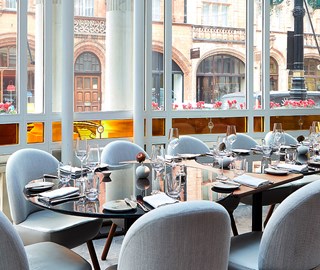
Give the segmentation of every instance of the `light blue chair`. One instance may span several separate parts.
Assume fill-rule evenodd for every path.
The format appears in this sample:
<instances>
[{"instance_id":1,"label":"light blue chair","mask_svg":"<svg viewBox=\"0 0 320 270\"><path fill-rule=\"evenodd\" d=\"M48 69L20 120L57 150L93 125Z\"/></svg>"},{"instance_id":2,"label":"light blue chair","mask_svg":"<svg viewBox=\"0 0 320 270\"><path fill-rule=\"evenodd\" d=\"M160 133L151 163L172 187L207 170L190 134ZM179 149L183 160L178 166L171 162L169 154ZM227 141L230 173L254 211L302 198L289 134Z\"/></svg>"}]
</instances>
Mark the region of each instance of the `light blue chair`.
<instances>
[{"instance_id":1,"label":"light blue chair","mask_svg":"<svg viewBox=\"0 0 320 270\"><path fill-rule=\"evenodd\" d=\"M34 205L25 199L23 192L25 185L32 180L40 178L46 173L56 173L59 161L47 152L37 149L28 148L19 150L12 154L9 158L6 167L6 173L7 189L11 216L13 220L13 224L25 245L50 241L64 246L68 248L73 248L87 242L87 244L93 263L97 269L99 266L92 240L99 232L102 224L102 219L81 217L61 214L47 209L45 210Z\"/></svg>"},{"instance_id":2,"label":"light blue chair","mask_svg":"<svg viewBox=\"0 0 320 270\"><path fill-rule=\"evenodd\" d=\"M184 270L207 269L217 269L222 270L227 269L228 258L230 243L230 221L229 216L225 208L215 202L205 201L192 201L178 203L160 207L147 213L138 219L130 228L124 238L121 248L118 261L118 266L113 266L106 269L133 270L161 270L165 269Z\"/></svg>"},{"instance_id":3,"label":"light blue chair","mask_svg":"<svg viewBox=\"0 0 320 270\"><path fill-rule=\"evenodd\" d=\"M25 247L21 239L6 216L0 211L0 269L7 270L13 269L20 270L33 270L39 269L54 270L58 269L69 270L88 270L92 269L90 264L79 255L69 249L52 242L45 242L29 245Z\"/></svg>"},{"instance_id":4,"label":"light blue chair","mask_svg":"<svg viewBox=\"0 0 320 270\"><path fill-rule=\"evenodd\" d=\"M146 155L146 159L150 159L148 155L143 148L136 144L128 141L122 140L116 140L107 144L103 149L101 155L101 163L104 163L108 165L109 169L115 169L123 168L128 165L120 162L129 161L136 160L136 156L140 151ZM125 228L124 219L111 219L112 223L109 231L103 251L101 257L102 260L106 260L111 244L117 228L118 227ZM111 178L117 173L112 171Z\"/></svg>"},{"instance_id":5,"label":"light blue chair","mask_svg":"<svg viewBox=\"0 0 320 270\"><path fill-rule=\"evenodd\" d=\"M210 151L209 147L203 142L199 139L191 136L185 135L180 137L179 138L179 142L177 146L173 148L170 144L168 145L167 154L173 156L175 156L179 154L204 154Z\"/></svg>"},{"instance_id":6,"label":"light blue chair","mask_svg":"<svg viewBox=\"0 0 320 270\"><path fill-rule=\"evenodd\" d=\"M242 133L237 133L237 136L235 142L232 144L231 149L244 149L249 150L252 148L256 147L257 143L252 137L246 134Z\"/></svg>"},{"instance_id":7,"label":"light blue chair","mask_svg":"<svg viewBox=\"0 0 320 270\"><path fill-rule=\"evenodd\" d=\"M270 219L263 233L261 232L252 232L233 237L231 241L231 246L229 260L229 270L253 269L292 270L314 269L320 265L320 257L318 251L320 247L320 232L319 228L320 220L320 181L316 181L299 189L284 200L276 209Z\"/></svg>"}]
</instances>

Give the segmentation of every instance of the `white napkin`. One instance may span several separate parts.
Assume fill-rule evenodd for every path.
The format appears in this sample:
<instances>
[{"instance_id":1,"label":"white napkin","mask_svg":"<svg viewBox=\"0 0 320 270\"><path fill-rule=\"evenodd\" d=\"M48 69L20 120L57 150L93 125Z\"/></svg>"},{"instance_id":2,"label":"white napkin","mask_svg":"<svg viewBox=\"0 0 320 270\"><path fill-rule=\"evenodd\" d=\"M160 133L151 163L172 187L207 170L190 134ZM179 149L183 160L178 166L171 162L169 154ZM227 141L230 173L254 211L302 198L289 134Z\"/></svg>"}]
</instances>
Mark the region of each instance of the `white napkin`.
<instances>
[{"instance_id":1,"label":"white napkin","mask_svg":"<svg viewBox=\"0 0 320 270\"><path fill-rule=\"evenodd\" d=\"M270 183L269 180L267 180L255 177L252 176L247 174L243 174L243 175L238 176L233 179L233 181L241 184L247 186L256 188Z\"/></svg>"},{"instance_id":2,"label":"white napkin","mask_svg":"<svg viewBox=\"0 0 320 270\"><path fill-rule=\"evenodd\" d=\"M146 196L142 199L153 207L156 208L164 205L171 204L179 202L179 201L170 197L164 193L163 192L159 192L159 193L153 195L147 196Z\"/></svg>"},{"instance_id":3,"label":"white napkin","mask_svg":"<svg viewBox=\"0 0 320 270\"><path fill-rule=\"evenodd\" d=\"M79 188L77 187L64 187L50 191L39 193L39 196L46 200L50 201L56 199L64 198L74 196L79 195Z\"/></svg>"},{"instance_id":4,"label":"white napkin","mask_svg":"<svg viewBox=\"0 0 320 270\"><path fill-rule=\"evenodd\" d=\"M69 165L64 165L60 167L60 171L63 173L71 173L71 175L80 175L81 173L81 168L77 167L73 167ZM88 168L83 168L83 172L86 173L88 170Z\"/></svg>"},{"instance_id":5,"label":"white napkin","mask_svg":"<svg viewBox=\"0 0 320 270\"><path fill-rule=\"evenodd\" d=\"M299 165L285 163L281 163L277 165L278 168L289 169L287 170L300 172L306 170L307 170L307 166L308 166L307 164Z\"/></svg>"}]
</instances>

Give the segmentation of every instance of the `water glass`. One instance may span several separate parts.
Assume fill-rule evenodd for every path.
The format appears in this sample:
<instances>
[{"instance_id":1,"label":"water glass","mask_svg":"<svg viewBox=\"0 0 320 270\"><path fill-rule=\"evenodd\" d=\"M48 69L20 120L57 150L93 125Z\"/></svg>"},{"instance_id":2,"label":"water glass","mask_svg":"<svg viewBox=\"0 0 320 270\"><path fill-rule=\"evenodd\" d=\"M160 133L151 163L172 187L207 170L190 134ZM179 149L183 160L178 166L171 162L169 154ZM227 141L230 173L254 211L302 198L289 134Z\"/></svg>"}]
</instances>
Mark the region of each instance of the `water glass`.
<instances>
[{"instance_id":1,"label":"water glass","mask_svg":"<svg viewBox=\"0 0 320 270\"><path fill-rule=\"evenodd\" d=\"M247 170L248 163L246 159L244 158L238 157L234 159L233 164L233 168L235 176L239 176L245 173Z\"/></svg>"},{"instance_id":2,"label":"water glass","mask_svg":"<svg viewBox=\"0 0 320 270\"><path fill-rule=\"evenodd\" d=\"M289 164L295 164L297 156L297 152L295 148L287 148L285 151L285 162Z\"/></svg>"},{"instance_id":3,"label":"water glass","mask_svg":"<svg viewBox=\"0 0 320 270\"><path fill-rule=\"evenodd\" d=\"M172 169L171 172L167 173L165 177L165 193L169 196L173 198L178 198L180 194L181 190L181 175L176 173L174 169Z\"/></svg>"},{"instance_id":4,"label":"water glass","mask_svg":"<svg viewBox=\"0 0 320 270\"><path fill-rule=\"evenodd\" d=\"M100 183L99 178L96 174L92 173L88 173L86 177L85 178L85 195L88 200L93 201L97 199L99 194Z\"/></svg>"}]
</instances>

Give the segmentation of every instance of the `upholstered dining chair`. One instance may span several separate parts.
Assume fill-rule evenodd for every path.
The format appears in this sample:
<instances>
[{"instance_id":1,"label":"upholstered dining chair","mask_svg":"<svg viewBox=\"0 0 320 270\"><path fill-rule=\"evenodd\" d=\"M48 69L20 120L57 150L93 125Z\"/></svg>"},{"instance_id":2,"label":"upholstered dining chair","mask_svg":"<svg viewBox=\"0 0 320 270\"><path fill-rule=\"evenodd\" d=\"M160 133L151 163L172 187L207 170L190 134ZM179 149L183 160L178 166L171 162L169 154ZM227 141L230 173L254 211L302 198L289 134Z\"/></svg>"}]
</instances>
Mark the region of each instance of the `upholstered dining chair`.
<instances>
[{"instance_id":1,"label":"upholstered dining chair","mask_svg":"<svg viewBox=\"0 0 320 270\"><path fill-rule=\"evenodd\" d=\"M233 149L244 149L249 150L252 148L256 147L257 143L252 137L246 134L242 133L237 133L237 135L236 139L233 143L231 147Z\"/></svg>"},{"instance_id":2,"label":"upholstered dining chair","mask_svg":"<svg viewBox=\"0 0 320 270\"><path fill-rule=\"evenodd\" d=\"M144 150L143 148L136 144L129 141L121 140L116 140L107 144L103 149L101 155L101 162L107 164L109 168L114 169L121 168L127 166L126 164L122 164L121 161L126 161L135 160L138 153L141 152L145 154L147 159L149 158L148 154ZM111 219L112 223L109 231L103 251L101 257L102 260L105 260L107 256L109 250L114 236L116 231L117 227L124 228L125 226L123 219Z\"/></svg>"},{"instance_id":3,"label":"upholstered dining chair","mask_svg":"<svg viewBox=\"0 0 320 270\"><path fill-rule=\"evenodd\" d=\"M291 135L285 132L284 134L285 138L285 145L296 145L298 143L297 139L296 139ZM266 142L269 146L272 143L273 139L273 132L271 131L266 134L264 139L265 139Z\"/></svg>"},{"instance_id":4,"label":"upholstered dining chair","mask_svg":"<svg viewBox=\"0 0 320 270\"><path fill-rule=\"evenodd\" d=\"M114 270L161 270L166 269L183 270L206 269L227 269L227 265L230 242L230 220L227 212L224 207L214 202L206 201L189 201L163 206L155 209L147 213L138 219L130 228L125 236L119 253L118 266L112 266L106 270Z\"/></svg>"},{"instance_id":5,"label":"upholstered dining chair","mask_svg":"<svg viewBox=\"0 0 320 270\"><path fill-rule=\"evenodd\" d=\"M299 189L284 200L275 210L263 232L252 232L233 237L231 243L229 262L229 270L238 269L252 269L293 270L314 269L320 265L320 258L318 252L320 245L320 232L319 228L320 220L320 181L316 181Z\"/></svg>"},{"instance_id":6,"label":"upholstered dining chair","mask_svg":"<svg viewBox=\"0 0 320 270\"><path fill-rule=\"evenodd\" d=\"M42 150L29 148L19 150L15 152L9 157L6 168L6 175L7 187L10 211L13 220L13 224L20 236L24 244L28 245L40 242L49 241L62 245L68 248L73 248L84 243L87 243L93 265L98 269L99 265L92 240L98 233L102 223L102 219L94 219L76 216L65 215L49 210L44 210L34 205L25 199L23 193L24 186L30 181L41 177L46 173L53 173L57 171L58 161L55 157Z\"/></svg>"},{"instance_id":7,"label":"upholstered dining chair","mask_svg":"<svg viewBox=\"0 0 320 270\"><path fill-rule=\"evenodd\" d=\"M177 146L173 148L172 148L170 144L168 145L167 154L170 155L174 156L178 154L204 154L210 151L209 147L203 142L199 139L191 136L185 135L184 135L179 138L179 142Z\"/></svg>"},{"instance_id":8,"label":"upholstered dining chair","mask_svg":"<svg viewBox=\"0 0 320 270\"><path fill-rule=\"evenodd\" d=\"M26 270L39 269L54 270L58 269L69 270L87 270L91 269L91 265L79 255L67 248L52 242L45 242L29 245L24 247L22 240L6 216L0 211L0 269L12 269Z\"/></svg>"}]
</instances>

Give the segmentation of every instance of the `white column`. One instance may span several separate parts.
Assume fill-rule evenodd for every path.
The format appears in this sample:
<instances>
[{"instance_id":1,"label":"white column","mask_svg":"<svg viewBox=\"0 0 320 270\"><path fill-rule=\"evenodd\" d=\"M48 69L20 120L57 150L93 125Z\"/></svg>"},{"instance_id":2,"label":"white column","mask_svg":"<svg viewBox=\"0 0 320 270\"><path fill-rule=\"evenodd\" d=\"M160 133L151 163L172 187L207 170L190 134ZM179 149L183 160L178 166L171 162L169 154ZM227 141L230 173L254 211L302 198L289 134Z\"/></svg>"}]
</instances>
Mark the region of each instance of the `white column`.
<instances>
[{"instance_id":1,"label":"white column","mask_svg":"<svg viewBox=\"0 0 320 270\"><path fill-rule=\"evenodd\" d=\"M62 108L61 112L62 124L62 162L66 163L73 161L73 105L74 73L74 5L74 1L68 0L70 1L62 1L62 24L61 35L63 43L63 49L61 50L62 56L61 66L62 90L61 100Z\"/></svg>"},{"instance_id":2,"label":"white column","mask_svg":"<svg viewBox=\"0 0 320 270\"><path fill-rule=\"evenodd\" d=\"M43 0L37 0L36 5L36 12L35 10L36 17L35 22L36 20L35 27L35 75L34 96L35 100L34 105L34 113L42 113L44 105L43 100L44 102L44 84L43 86L44 80L44 62L43 39L44 41L43 34Z\"/></svg>"},{"instance_id":3,"label":"white column","mask_svg":"<svg viewBox=\"0 0 320 270\"><path fill-rule=\"evenodd\" d=\"M144 107L145 79L144 56L144 1L134 1L134 12L133 23L134 27L133 44L133 70L134 104L133 108L134 130L134 142L142 147L143 147L144 143Z\"/></svg>"},{"instance_id":4,"label":"white column","mask_svg":"<svg viewBox=\"0 0 320 270\"><path fill-rule=\"evenodd\" d=\"M105 81L106 85L105 90L106 91L102 105L102 110L132 110L133 106L133 83L132 79L133 45L132 36L133 12L133 0L107 0L106 22L106 79Z\"/></svg>"}]
</instances>

